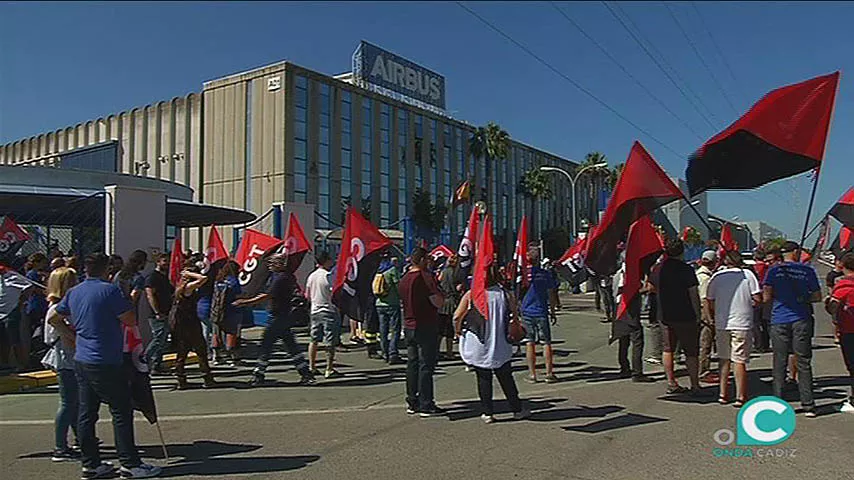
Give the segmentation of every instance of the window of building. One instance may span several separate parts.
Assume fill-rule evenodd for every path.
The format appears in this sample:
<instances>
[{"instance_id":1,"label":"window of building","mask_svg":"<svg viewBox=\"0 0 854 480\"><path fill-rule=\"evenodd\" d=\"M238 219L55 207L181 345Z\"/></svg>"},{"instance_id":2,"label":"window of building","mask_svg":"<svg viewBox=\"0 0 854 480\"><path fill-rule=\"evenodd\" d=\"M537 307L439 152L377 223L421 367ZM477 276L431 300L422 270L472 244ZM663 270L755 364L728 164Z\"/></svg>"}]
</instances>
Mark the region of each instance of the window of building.
<instances>
[{"instance_id":1,"label":"window of building","mask_svg":"<svg viewBox=\"0 0 854 480\"><path fill-rule=\"evenodd\" d=\"M442 184L444 188L442 194L446 202L451 196L452 189L455 182L451 177L451 168L453 160L452 155L452 146L451 129L449 125L445 124L443 127L443 171Z\"/></svg>"},{"instance_id":2,"label":"window of building","mask_svg":"<svg viewBox=\"0 0 854 480\"><path fill-rule=\"evenodd\" d=\"M303 76L297 76L296 79L294 123L294 202L306 203L307 181L307 166L308 162L307 147L308 95L307 92L307 79Z\"/></svg>"},{"instance_id":3,"label":"window of building","mask_svg":"<svg viewBox=\"0 0 854 480\"><path fill-rule=\"evenodd\" d=\"M329 142L331 123L331 114L332 108L330 91L331 89L328 84L320 83L320 120L318 157L318 210L320 214L327 218L330 216L330 191L329 187L330 181L330 153ZM330 228L329 222L323 218L318 217L316 222L317 228L327 229Z\"/></svg>"},{"instance_id":4,"label":"window of building","mask_svg":"<svg viewBox=\"0 0 854 480\"><path fill-rule=\"evenodd\" d=\"M390 117L390 107L387 103L382 103L380 113L380 190L381 194L380 201L380 218L381 224L386 225L390 222L390 173L391 169L390 148L390 130L391 126Z\"/></svg>"},{"instance_id":5,"label":"window of building","mask_svg":"<svg viewBox=\"0 0 854 480\"><path fill-rule=\"evenodd\" d=\"M438 166L437 149L438 141L437 120L431 118L430 122L431 130L431 141L429 150L430 170L430 190L431 196L437 197L439 195L438 184Z\"/></svg>"},{"instance_id":6,"label":"window of building","mask_svg":"<svg viewBox=\"0 0 854 480\"><path fill-rule=\"evenodd\" d=\"M361 135L361 183L362 213L372 211L372 196L371 192L373 167L373 155L372 148L373 130L372 99L363 97L362 100L362 115L361 120L362 124Z\"/></svg>"},{"instance_id":7,"label":"window of building","mask_svg":"<svg viewBox=\"0 0 854 480\"><path fill-rule=\"evenodd\" d=\"M342 221L346 212L346 208L352 203L352 172L352 145L351 132L352 102L351 93L348 91L342 91L341 108L341 124L342 134L340 158L341 164L341 191L342 213Z\"/></svg>"},{"instance_id":8,"label":"window of building","mask_svg":"<svg viewBox=\"0 0 854 480\"><path fill-rule=\"evenodd\" d=\"M420 115L415 115L415 150L414 154L415 158L415 186L416 190L423 189L424 187L424 168L422 156L423 154L423 117Z\"/></svg>"},{"instance_id":9,"label":"window of building","mask_svg":"<svg viewBox=\"0 0 854 480\"><path fill-rule=\"evenodd\" d=\"M398 214L400 218L404 218L409 215L407 207L408 203L407 180L407 158L408 136L408 111L401 109L397 111L398 121L397 123L399 156L400 162L398 178Z\"/></svg>"}]
</instances>

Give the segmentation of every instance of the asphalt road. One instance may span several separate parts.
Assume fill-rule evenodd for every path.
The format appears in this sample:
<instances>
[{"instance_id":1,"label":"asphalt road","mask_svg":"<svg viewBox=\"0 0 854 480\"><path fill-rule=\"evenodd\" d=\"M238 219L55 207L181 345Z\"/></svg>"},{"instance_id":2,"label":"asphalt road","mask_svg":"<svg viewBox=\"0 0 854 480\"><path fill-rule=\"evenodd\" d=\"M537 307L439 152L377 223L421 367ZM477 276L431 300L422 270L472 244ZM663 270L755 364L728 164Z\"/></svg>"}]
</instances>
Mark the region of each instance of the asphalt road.
<instances>
[{"instance_id":1,"label":"asphalt road","mask_svg":"<svg viewBox=\"0 0 854 480\"><path fill-rule=\"evenodd\" d=\"M513 422L505 412L494 425L484 425L479 418L474 377L457 361L442 362L436 378L437 403L450 409L448 416L424 420L404 414L404 368L367 359L364 350L347 351L339 355L343 378L308 387L295 386L298 377L284 357L277 356L269 378L274 381L262 388L245 389L251 368L217 370L220 389L175 391L172 378L155 379L156 395L170 460L164 459L155 428L139 416L136 423L136 440L147 461L164 467L164 478L279 478L320 479L357 478L380 479L405 478L458 479L506 478L635 479L659 478L682 479L854 479L854 416L834 411L846 394L846 372L830 334L829 317L818 314L814 372L820 417L809 420L798 414L795 434L771 451L783 457L716 457L713 433L722 428L735 430L737 409L716 404L717 388L708 386L700 398L664 398L665 381L640 385L616 378L616 346L607 346L608 326L601 323L590 296L564 296L565 307L554 333L560 384L524 384L523 361L515 360L517 385L534 413L529 421ZM12 479L79 478L79 464L52 464L49 458L53 436L52 418L58 399L55 387L44 390L0 397L0 477ZM751 390L753 394L770 394L770 354L756 356L750 364ZM114 457L111 427L103 419L98 428L107 458ZM663 378L659 368L647 368L657 378ZM499 400L497 409L507 411L506 403ZM503 398L496 384L496 398ZM101 418L110 419L105 408Z\"/></svg>"}]
</instances>

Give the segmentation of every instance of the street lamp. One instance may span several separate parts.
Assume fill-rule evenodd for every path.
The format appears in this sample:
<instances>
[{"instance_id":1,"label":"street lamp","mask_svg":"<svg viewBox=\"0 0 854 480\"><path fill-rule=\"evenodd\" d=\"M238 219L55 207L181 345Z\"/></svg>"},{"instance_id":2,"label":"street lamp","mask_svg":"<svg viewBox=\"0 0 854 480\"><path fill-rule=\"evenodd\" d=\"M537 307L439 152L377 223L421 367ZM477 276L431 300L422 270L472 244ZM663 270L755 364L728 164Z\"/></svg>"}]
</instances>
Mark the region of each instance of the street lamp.
<instances>
[{"instance_id":1,"label":"street lamp","mask_svg":"<svg viewBox=\"0 0 854 480\"><path fill-rule=\"evenodd\" d=\"M570 182L572 197L571 195L572 215L572 236L573 242L577 235L577 231L576 222L577 218L576 201L576 191L575 187L578 178L587 170L605 167L607 166L607 162L602 162L586 166L578 171L574 177L567 171L558 167L548 166L540 166L539 170L543 172L551 172L563 174Z\"/></svg>"}]
</instances>

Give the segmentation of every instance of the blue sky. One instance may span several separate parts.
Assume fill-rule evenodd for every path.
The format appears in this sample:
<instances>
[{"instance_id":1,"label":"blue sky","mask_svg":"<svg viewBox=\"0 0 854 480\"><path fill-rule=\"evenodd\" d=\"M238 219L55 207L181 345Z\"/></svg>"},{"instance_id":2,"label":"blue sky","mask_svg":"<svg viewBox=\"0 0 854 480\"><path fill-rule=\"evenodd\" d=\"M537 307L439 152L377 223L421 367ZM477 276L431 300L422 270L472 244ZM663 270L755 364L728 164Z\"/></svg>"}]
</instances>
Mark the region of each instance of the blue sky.
<instances>
[{"instance_id":1,"label":"blue sky","mask_svg":"<svg viewBox=\"0 0 854 480\"><path fill-rule=\"evenodd\" d=\"M825 212L854 179L854 108L853 3L678 3L644 2L618 3L613 9L649 43L690 99L690 103L656 66L601 2L557 4L690 127L677 120L637 85L547 2L513 3L470 2L466 5L666 145L661 145L615 115L454 3L271 3L22 3L1 5L0 56L0 144L141 105L200 90L203 81L284 59L327 74L349 71L352 51L363 38L445 75L449 112L476 125L496 120L515 138L572 159L582 159L587 152L599 150L614 164L625 160L632 141L640 139L669 173L683 177L688 154L736 118L770 89L839 69L843 74L815 210ZM749 192L711 192L710 211L721 216L764 220L798 237L810 195L810 183L804 176Z\"/></svg>"}]
</instances>

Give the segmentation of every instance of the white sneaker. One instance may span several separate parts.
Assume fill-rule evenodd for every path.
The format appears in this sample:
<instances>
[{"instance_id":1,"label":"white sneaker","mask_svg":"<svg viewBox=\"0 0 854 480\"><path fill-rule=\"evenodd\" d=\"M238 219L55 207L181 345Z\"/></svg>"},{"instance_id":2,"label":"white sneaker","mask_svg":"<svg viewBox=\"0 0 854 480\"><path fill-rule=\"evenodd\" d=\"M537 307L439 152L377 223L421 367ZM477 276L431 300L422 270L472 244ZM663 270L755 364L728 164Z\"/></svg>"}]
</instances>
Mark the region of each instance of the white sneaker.
<instances>
[{"instance_id":1,"label":"white sneaker","mask_svg":"<svg viewBox=\"0 0 854 480\"><path fill-rule=\"evenodd\" d=\"M481 420L485 423L487 424L491 424L495 422L495 419L493 415L482 414L481 416Z\"/></svg>"},{"instance_id":2,"label":"white sneaker","mask_svg":"<svg viewBox=\"0 0 854 480\"><path fill-rule=\"evenodd\" d=\"M139 466L129 469L122 467L119 472L122 478L149 478L158 476L162 471L161 467L150 465L142 462Z\"/></svg>"},{"instance_id":3,"label":"white sneaker","mask_svg":"<svg viewBox=\"0 0 854 480\"><path fill-rule=\"evenodd\" d=\"M841 405L839 411L842 413L854 413L854 402L853 404L851 400L848 400Z\"/></svg>"}]
</instances>

